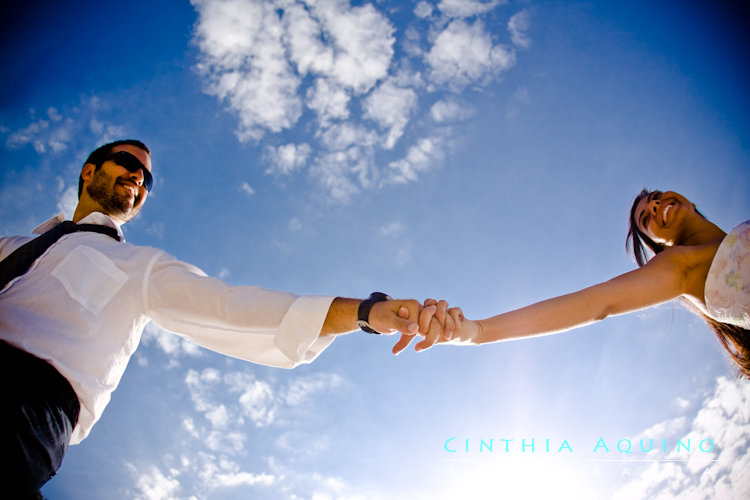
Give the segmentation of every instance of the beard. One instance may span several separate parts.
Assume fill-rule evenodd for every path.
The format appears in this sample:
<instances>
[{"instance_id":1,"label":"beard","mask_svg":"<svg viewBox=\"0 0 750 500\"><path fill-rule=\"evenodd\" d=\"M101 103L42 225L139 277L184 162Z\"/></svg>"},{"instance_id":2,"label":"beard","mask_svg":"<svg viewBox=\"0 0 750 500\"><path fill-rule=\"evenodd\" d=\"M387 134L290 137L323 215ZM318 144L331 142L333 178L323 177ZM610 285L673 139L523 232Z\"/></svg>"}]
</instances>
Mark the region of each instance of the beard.
<instances>
[{"instance_id":1,"label":"beard","mask_svg":"<svg viewBox=\"0 0 750 500\"><path fill-rule=\"evenodd\" d=\"M116 189L116 179L106 173L100 168L95 171L92 181L86 188L88 195L102 207L104 214L117 216L122 219L127 221L132 219L140 211L141 205L141 196L137 194L134 198L129 195L119 194Z\"/></svg>"}]
</instances>

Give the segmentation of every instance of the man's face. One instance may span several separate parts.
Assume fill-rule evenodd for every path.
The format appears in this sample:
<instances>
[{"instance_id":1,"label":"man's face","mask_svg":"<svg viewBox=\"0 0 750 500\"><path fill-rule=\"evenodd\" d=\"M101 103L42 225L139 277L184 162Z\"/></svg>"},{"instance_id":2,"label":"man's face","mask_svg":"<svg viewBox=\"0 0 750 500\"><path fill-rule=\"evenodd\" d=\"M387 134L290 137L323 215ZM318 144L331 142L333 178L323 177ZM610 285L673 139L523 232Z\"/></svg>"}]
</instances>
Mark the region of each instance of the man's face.
<instances>
[{"instance_id":1,"label":"man's face","mask_svg":"<svg viewBox=\"0 0 750 500\"><path fill-rule=\"evenodd\" d=\"M111 160L107 160L94 172L91 180L86 187L86 191L90 198L100 206L102 212L124 223L132 219L140 210L145 202L148 193L143 183L144 179L142 171L130 172L124 167ZM112 148L111 153L125 151L137 157L150 172L151 164L149 155L143 150L134 145L120 145Z\"/></svg>"}]
</instances>

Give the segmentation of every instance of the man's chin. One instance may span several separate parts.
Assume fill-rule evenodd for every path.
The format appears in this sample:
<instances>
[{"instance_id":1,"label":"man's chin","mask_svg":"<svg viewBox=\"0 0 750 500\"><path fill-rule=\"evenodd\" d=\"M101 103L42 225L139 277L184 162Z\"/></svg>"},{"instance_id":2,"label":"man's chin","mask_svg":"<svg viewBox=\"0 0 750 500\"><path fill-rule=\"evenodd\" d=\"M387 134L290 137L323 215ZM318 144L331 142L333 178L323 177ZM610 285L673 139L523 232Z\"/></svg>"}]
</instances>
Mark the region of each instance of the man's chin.
<instances>
[{"instance_id":1,"label":"man's chin","mask_svg":"<svg viewBox=\"0 0 750 500\"><path fill-rule=\"evenodd\" d=\"M125 222L127 222L131 220L137 216L140 211L140 206L137 207L133 208L132 208L119 214L120 219L124 221Z\"/></svg>"},{"instance_id":2,"label":"man's chin","mask_svg":"<svg viewBox=\"0 0 750 500\"><path fill-rule=\"evenodd\" d=\"M114 210L111 216L115 217L124 222L132 220L140 211L142 205L137 205L133 203L132 198L127 200L121 200L121 203L118 204L117 210Z\"/></svg>"}]
</instances>

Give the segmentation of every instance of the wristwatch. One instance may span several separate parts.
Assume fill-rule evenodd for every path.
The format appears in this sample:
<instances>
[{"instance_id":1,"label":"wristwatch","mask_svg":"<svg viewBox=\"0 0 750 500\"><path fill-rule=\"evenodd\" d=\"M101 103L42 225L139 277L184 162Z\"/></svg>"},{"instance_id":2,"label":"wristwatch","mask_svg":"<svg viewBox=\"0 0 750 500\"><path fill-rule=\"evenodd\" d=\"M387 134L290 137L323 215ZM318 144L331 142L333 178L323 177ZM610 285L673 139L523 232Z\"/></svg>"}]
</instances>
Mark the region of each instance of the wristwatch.
<instances>
[{"instance_id":1,"label":"wristwatch","mask_svg":"<svg viewBox=\"0 0 750 500\"><path fill-rule=\"evenodd\" d=\"M393 300L390 296L380 292L373 292L369 297L361 302L358 309L358 316L357 325L364 331L373 334L382 334L375 330L369 323L369 314L372 307L375 303L384 301Z\"/></svg>"}]
</instances>

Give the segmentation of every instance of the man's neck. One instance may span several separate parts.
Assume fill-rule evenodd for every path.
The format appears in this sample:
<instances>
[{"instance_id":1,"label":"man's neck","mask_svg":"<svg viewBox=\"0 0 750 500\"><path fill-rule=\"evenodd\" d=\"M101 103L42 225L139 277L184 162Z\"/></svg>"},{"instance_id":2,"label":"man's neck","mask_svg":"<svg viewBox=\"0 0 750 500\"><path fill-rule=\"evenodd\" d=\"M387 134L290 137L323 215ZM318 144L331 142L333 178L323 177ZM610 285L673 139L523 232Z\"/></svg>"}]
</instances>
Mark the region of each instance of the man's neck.
<instances>
[{"instance_id":1,"label":"man's neck","mask_svg":"<svg viewBox=\"0 0 750 500\"><path fill-rule=\"evenodd\" d=\"M122 221L116 216L111 214L107 214L101 207L95 204L90 203L86 203L84 200L80 200L76 208L72 218L73 222L77 223L94 212L98 212L108 216L114 220L118 226L122 225L127 221Z\"/></svg>"}]
</instances>

